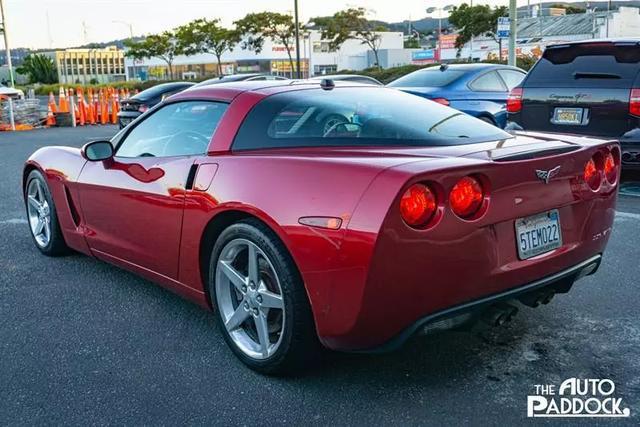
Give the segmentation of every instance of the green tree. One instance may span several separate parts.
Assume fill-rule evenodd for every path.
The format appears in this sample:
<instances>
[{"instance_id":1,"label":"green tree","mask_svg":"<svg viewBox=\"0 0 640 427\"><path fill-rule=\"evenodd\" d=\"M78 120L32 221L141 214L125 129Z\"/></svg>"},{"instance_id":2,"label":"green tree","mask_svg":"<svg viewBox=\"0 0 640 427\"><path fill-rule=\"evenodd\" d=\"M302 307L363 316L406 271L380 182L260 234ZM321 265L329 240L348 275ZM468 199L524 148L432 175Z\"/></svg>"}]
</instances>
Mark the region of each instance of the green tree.
<instances>
[{"instance_id":1,"label":"green tree","mask_svg":"<svg viewBox=\"0 0 640 427\"><path fill-rule=\"evenodd\" d=\"M497 37L497 24L498 18L509 15L507 6L492 7L488 5L479 5L471 6L465 3L458 7L454 7L449 17L449 23L456 27L459 31L456 46L459 50L474 37L479 36L487 36L493 38L498 44L500 41Z\"/></svg>"},{"instance_id":2,"label":"green tree","mask_svg":"<svg viewBox=\"0 0 640 427\"><path fill-rule=\"evenodd\" d=\"M584 8L573 6L569 4L557 3L550 5L550 8L558 8L565 9L567 15L568 14L579 14L586 13L586 9Z\"/></svg>"},{"instance_id":3,"label":"green tree","mask_svg":"<svg viewBox=\"0 0 640 427\"><path fill-rule=\"evenodd\" d=\"M379 49L381 41L381 37L378 33L388 29L384 25L370 21L366 17L366 8L350 8L346 10L340 11L329 17L319 17L311 19L315 26L319 28L322 33L322 38L330 40L329 46L331 50L335 51L346 41L352 39L361 41L362 44L368 46L373 51L375 59L375 66L379 68Z\"/></svg>"},{"instance_id":4,"label":"green tree","mask_svg":"<svg viewBox=\"0 0 640 427\"><path fill-rule=\"evenodd\" d=\"M176 36L173 31L166 31L159 34L150 35L141 41L127 40L124 43L128 49L125 54L134 59L142 59L155 57L160 59L166 63L169 71L169 78L173 80L173 64L175 56L179 55L183 53L183 49Z\"/></svg>"},{"instance_id":5,"label":"green tree","mask_svg":"<svg viewBox=\"0 0 640 427\"><path fill-rule=\"evenodd\" d=\"M30 83L35 83L52 84L58 82L57 70L53 60L49 57L41 54L29 54L24 60L22 66L17 68L16 70L19 74L28 75Z\"/></svg>"},{"instance_id":6,"label":"green tree","mask_svg":"<svg viewBox=\"0 0 640 427\"><path fill-rule=\"evenodd\" d=\"M244 39L242 43L243 49L250 50L259 53L262 51L265 39L269 38L285 47L292 69L295 70L294 62L292 57L291 50L295 48L295 23L290 15L273 12L248 13L244 18L234 22L238 32Z\"/></svg>"},{"instance_id":7,"label":"green tree","mask_svg":"<svg viewBox=\"0 0 640 427\"><path fill-rule=\"evenodd\" d=\"M228 51L232 51L241 38L238 31L224 28L219 25L219 19L208 20L206 19L198 19L176 29L176 36L182 49L185 54L190 55L204 53L212 54L216 56L218 67L218 75L222 74L221 58L224 53Z\"/></svg>"}]
</instances>

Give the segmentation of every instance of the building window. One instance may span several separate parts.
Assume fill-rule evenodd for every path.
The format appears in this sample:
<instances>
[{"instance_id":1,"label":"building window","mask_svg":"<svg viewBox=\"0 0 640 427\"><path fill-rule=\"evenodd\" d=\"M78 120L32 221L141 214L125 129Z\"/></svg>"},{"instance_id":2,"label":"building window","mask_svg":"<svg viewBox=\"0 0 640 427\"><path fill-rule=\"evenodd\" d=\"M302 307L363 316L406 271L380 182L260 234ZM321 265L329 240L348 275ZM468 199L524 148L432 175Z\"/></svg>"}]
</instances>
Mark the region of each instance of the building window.
<instances>
[{"instance_id":1,"label":"building window","mask_svg":"<svg viewBox=\"0 0 640 427\"><path fill-rule=\"evenodd\" d=\"M314 42L313 43L313 52L316 53L326 53L330 52L330 46L329 42L324 42L316 41Z\"/></svg>"},{"instance_id":2,"label":"building window","mask_svg":"<svg viewBox=\"0 0 640 427\"><path fill-rule=\"evenodd\" d=\"M315 65L314 68L314 74L317 75L323 75L335 73L337 72L337 65L335 64L331 64L327 65Z\"/></svg>"}]
</instances>

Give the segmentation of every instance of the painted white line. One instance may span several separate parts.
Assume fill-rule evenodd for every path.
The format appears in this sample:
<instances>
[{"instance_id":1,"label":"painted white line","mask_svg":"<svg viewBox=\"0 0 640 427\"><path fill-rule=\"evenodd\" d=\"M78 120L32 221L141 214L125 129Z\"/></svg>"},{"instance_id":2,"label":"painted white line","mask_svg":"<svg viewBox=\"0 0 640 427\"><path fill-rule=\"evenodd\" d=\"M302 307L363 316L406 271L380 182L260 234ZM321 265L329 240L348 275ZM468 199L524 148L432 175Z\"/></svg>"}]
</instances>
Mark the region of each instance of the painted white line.
<instances>
[{"instance_id":1,"label":"painted white line","mask_svg":"<svg viewBox=\"0 0 640 427\"><path fill-rule=\"evenodd\" d=\"M27 224L28 222L27 220L18 218L14 218L12 219L4 220L0 221L0 225L7 224L12 225L23 224Z\"/></svg>"},{"instance_id":2,"label":"painted white line","mask_svg":"<svg viewBox=\"0 0 640 427\"><path fill-rule=\"evenodd\" d=\"M616 214L616 218L622 218L631 219L640 220L640 214L632 213L617 211Z\"/></svg>"}]
</instances>

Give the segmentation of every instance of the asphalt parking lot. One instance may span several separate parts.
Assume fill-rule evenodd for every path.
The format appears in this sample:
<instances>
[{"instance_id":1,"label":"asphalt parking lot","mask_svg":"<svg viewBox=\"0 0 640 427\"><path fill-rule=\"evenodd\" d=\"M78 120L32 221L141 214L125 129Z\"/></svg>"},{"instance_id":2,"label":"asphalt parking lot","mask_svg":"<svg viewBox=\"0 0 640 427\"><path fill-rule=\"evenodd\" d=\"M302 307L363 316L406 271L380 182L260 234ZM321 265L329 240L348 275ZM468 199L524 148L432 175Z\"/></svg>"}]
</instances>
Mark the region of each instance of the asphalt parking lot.
<instances>
[{"instance_id":1,"label":"asphalt parking lot","mask_svg":"<svg viewBox=\"0 0 640 427\"><path fill-rule=\"evenodd\" d=\"M0 133L0 425L49 424L144 424L148 425L213 424L263 425L268 424L448 424L452 422L511 425L526 420L526 403L536 384L558 383L567 378L611 378L616 384L616 394L631 411L632 419L617 420L636 425L640 403L640 328L638 296L640 217L640 197L633 197L633 186L627 183L628 195L621 197L613 235L600 272L579 282L571 292L538 309L523 308L513 322L502 328L478 328L469 332L447 332L415 339L397 353L373 356L335 355L324 366L298 378L268 378L249 371L234 357L215 328L212 314L149 282L111 266L77 254L57 259L42 257L32 243L26 222L20 188L22 163L34 150L45 145L80 145L87 140L114 135L116 128L111 127L41 130L24 133Z\"/></svg>"}]
</instances>

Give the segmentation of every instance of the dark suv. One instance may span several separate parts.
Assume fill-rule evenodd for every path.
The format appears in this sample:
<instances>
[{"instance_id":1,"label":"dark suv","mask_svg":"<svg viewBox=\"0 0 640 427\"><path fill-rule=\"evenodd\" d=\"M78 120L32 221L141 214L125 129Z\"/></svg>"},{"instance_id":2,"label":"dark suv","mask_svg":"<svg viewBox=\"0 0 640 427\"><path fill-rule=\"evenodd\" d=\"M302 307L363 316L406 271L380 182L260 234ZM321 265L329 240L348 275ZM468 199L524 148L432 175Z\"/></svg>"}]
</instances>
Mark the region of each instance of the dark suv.
<instances>
[{"instance_id":1,"label":"dark suv","mask_svg":"<svg viewBox=\"0 0 640 427\"><path fill-rule=\"evenodd\" d=\"M510 123L508 127L537 131L578 134L620 140L623 150L622 160L625 169L640 169L640 39L605 39L550 45L522 83L512 91L507 102Z\"/></svg>"}]
</instances>

